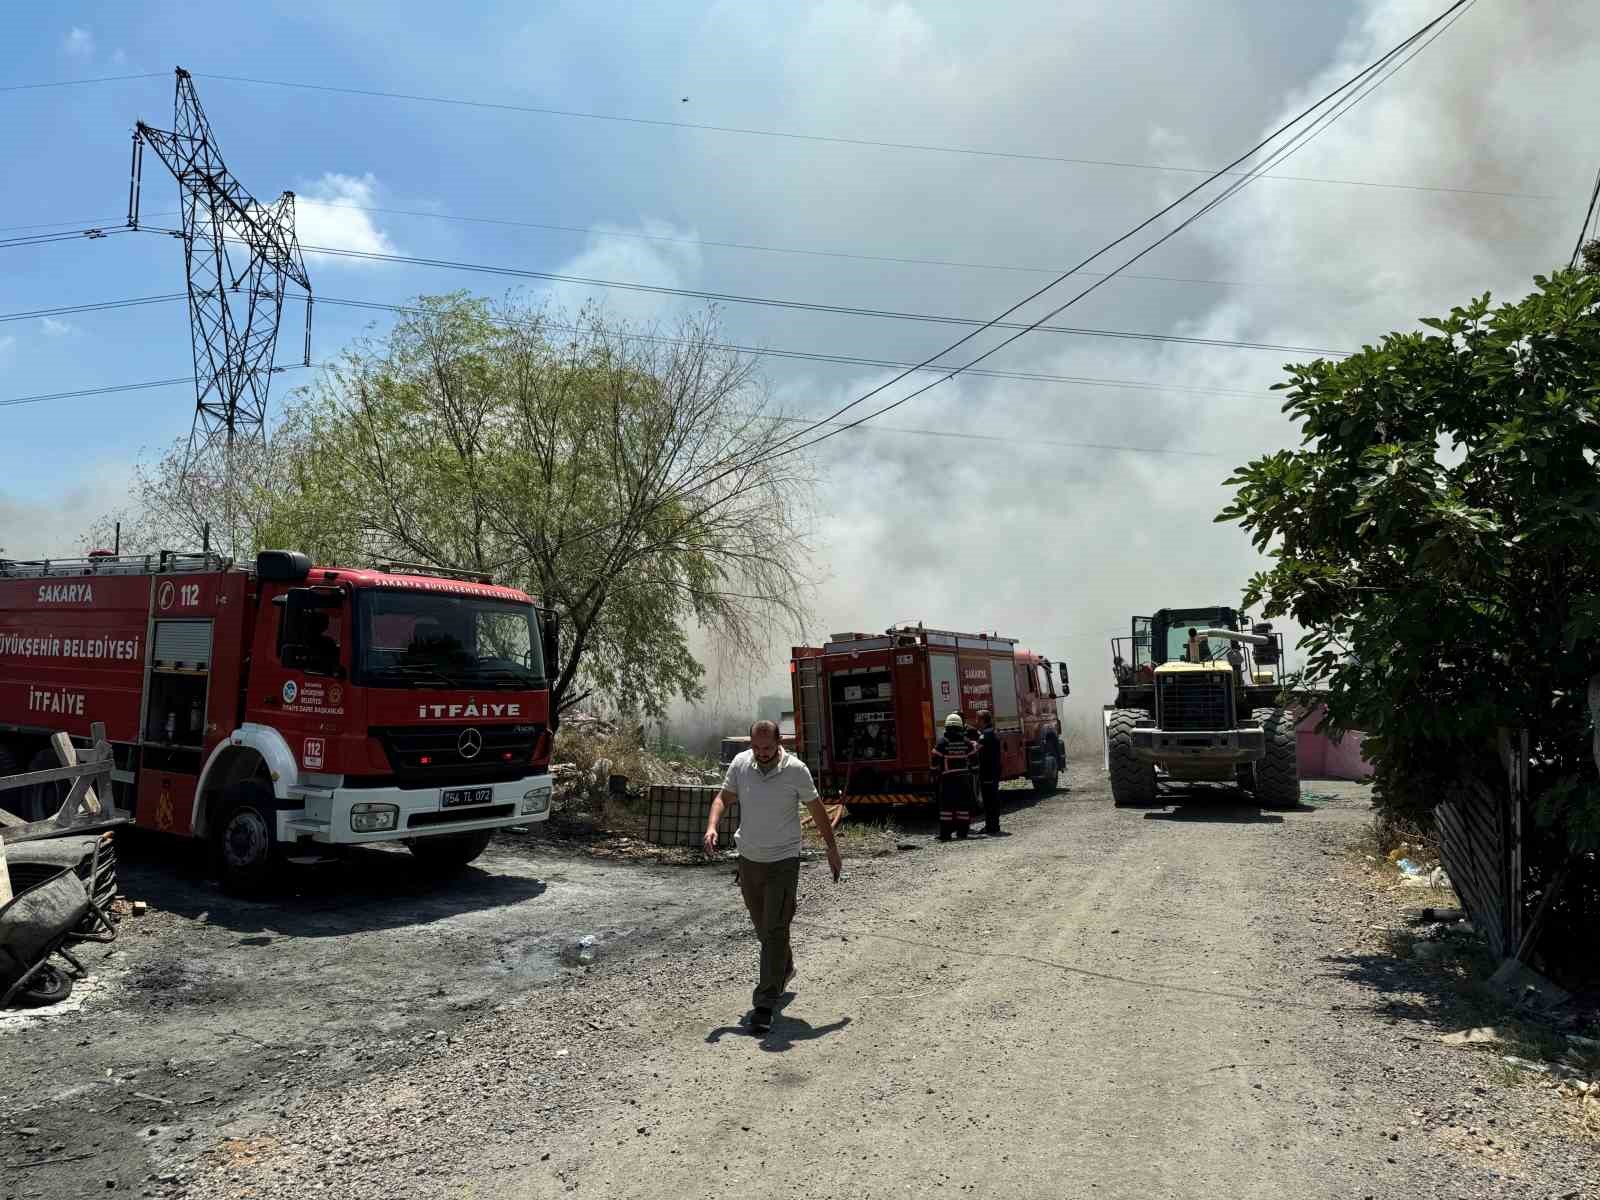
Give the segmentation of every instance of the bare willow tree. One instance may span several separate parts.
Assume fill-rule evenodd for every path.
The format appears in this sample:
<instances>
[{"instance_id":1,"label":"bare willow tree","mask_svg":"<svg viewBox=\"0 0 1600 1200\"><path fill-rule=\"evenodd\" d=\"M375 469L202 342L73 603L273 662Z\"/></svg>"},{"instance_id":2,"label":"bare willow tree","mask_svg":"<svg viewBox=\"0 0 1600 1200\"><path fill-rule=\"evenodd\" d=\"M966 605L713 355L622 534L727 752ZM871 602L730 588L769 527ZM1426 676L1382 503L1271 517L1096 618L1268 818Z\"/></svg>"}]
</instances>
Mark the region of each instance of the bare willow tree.
<instances>
[{"instance_id":1,"label":"bare willow tree","mask_svg":"<svg viewBox=\"0 0 1600 1200\"><path fill-rule=\"evenodd\" d=\"M569 320L513 302L496 305L459 294L422 300L388 335L355 345L304 404L296 488L278 499L263 529L327 558L391 557L431 565L482 570L525 587L563 615L563 655L552 690L565 708L594 693L623 711L659 718L674 695L694 701L703 695L703 669L689 648L691 623L755 669L773 636L804 621L812 479L801 456L768 457L782 426L749 360L718 344L714 311L684 321L668 332L632 329L588 308Z\"/></svg>"},{"instance_id":2,"label":"bare willow tree","mask_svg":"<svg viewBox=\"0 0 1600 1200\"><path fill-rule=\"evenodd\" d=\"M292 409L279 423L270 440L239 441L231 449L221 444L192 447L188 438L179 439L161 451L136 463L127 505L96 520L80 540L85 549L110 548L118 541L124 553L153 553L163 549L186 553L206 548L239 558L251 557L256 548L271 541L270 530L277 514L295 494L297 463L302 454L306 428L300 412Z\"/></svg>"}]
</instances>

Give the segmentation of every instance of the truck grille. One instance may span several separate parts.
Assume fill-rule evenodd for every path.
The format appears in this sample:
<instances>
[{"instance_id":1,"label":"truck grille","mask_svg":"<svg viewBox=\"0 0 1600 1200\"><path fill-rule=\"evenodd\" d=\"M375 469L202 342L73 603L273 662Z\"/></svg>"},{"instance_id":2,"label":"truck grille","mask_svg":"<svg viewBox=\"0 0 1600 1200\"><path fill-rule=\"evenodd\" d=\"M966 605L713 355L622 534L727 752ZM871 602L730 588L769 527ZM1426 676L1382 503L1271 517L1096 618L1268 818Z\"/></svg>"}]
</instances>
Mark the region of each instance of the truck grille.
<instances>
[{"instance_id":1,"label":"truck grille","mask_svg":"<svg viewBox=\"0 0 1600 1200\"><path fill-rule=\"evenodd\" d=\"M369 728L369 735L379 740L399 786L438 786L457 783L497 782L518 779L528 774L534 746L543 728L542 724L506 725L453 724ZM463 735L474 730L482 746L475 755L462 754Z\"/></svg>"},{"instance_id":2,"label":"truck grille","mask_svg":"<svg viewBox=\"0 0 1600 1200\"><path fill-rule=\"evenodd\" d=\"M1183 672L1158 676L1157 701L1157 724L1163 730L1223 730L1233 728L1233 680L1230 672Z\"/></svg>"}]
</instances>

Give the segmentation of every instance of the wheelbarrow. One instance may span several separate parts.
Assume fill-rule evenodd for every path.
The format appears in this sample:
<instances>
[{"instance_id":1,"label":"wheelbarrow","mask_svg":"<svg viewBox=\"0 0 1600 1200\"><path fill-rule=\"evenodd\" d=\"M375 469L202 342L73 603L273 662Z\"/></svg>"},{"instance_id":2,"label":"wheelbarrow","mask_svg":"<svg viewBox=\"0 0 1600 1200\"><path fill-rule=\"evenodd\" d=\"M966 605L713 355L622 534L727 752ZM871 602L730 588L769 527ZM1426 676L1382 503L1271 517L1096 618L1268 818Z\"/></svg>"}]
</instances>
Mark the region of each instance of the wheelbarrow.
<instances>
[{"instance_id":1,"label":"wheelbarrow","mask_svg":"<svg viewBox=\"0 0 1600 1200\"><path fill-rule=\"evenodd\" d=\"M75 870L54 868L30 883L13 875L14 884L24 884L0 911L0 988L0 1009L9 1006L15 998L31 1007L58 1002L70 994L73 982L87 973L67 948L67 942L96 916L110 930L110 925ZM50 963L52 956L60 956L72 969L71 975Z\"/></svg>"}]
</instances>

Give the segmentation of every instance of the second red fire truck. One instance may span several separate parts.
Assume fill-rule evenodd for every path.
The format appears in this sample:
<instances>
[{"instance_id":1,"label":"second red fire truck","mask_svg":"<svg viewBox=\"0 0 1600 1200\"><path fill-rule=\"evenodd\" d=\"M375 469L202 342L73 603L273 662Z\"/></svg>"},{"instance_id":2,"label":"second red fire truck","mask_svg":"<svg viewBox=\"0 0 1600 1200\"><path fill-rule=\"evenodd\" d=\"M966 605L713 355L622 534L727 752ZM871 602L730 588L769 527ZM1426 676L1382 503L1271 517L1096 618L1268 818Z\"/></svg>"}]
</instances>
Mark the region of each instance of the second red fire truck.
<instances>
[{"instance_id":1,"label":"second red fire truck","mask_svg":"<svg viewBox=\"0 0 1600 1200\"><path fill-rule=\"evenodd\" d=\"M1002 780L1028 778L1039 791L1052 789L1065 762L1059 701L1070 693L1067 667L1018 646L1014 638L928 629L918 625L892 628L881 634L839 633L819 647L793 647L790 669L794 695L797 753L806 761L824 798L854 806L918 804L932 800L931 752L949 714L958 711L970 726L980 712L991 712L1002 747Z\"/></svg>"},{"instance_id":2,"label":"second red fire truck","mask_svg":"<svg viewBox=\"0 0 1600 1200\"><path fill-rule=\"evenodd\" d=\"M260 888L281 859L361 843L401 841L426 863L459 866L478 856L496 828L546 819L551 798L549 674L559 660L557 619L522 592L473 576L393 564L377 569L323 568L296 552L265 551L247 568L213 555L92 556L77 561L0 562L0 775L56 765L46 739L60 730L82 743L101 722L114 749L116 800L143 827L207 841L220 879L235 891ZM60 801L46 784L32 793L2 793L24 819L40 819Z\"/></svg>"}]
</instances>

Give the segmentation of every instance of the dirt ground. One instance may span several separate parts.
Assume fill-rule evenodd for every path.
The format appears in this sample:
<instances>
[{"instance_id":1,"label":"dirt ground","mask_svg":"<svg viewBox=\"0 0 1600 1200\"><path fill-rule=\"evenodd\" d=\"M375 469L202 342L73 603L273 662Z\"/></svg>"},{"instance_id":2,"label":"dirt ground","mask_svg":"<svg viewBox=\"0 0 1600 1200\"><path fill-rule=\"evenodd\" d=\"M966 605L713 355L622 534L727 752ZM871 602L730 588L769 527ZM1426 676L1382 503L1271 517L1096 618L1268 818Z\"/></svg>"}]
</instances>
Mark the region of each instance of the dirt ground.
<instances>
[{"instance_id":1,"label":"dirt ground","mask_svg":"<svg viewBox=\"0 0 1600 1200\"><path fill-rule=\"evenodd\" d=\"M1600 1197L1600 1146L1581 1131L1570 1100L1490 1052L1441 1046L1439 1034L1479 1022L1479 1010L1439 964L1395 956L1406 930L1402 908L1358 850L1370 813L1363 788L1307 783L1300 811L1263 814L1224 794L1179 796L1160 810L1115 810L1097 761L1075 768L1051 797L1009 791L1008 837L938 845L923 826L860 844L913 848L850 860L837 887L819 862L803 869L794 995L765 1039L743 1028L755 955L728 863L690 867L603 860L532 838L507 838L451 883L419 883L404 853L366 852L339 869L300 872L296 893L265 904L227 900L191 870L174 873L156 842L123 850L122 889L149 902L67 1005L40 1016L0 1015L0 1197L9 1200L107 1194L209 1197L400 1196L710 1196L1499 1197ZM599 941L593 967L563 968L560 949L585 933Z\"/></svg>"}]
</instances>

